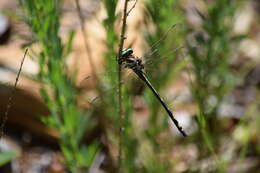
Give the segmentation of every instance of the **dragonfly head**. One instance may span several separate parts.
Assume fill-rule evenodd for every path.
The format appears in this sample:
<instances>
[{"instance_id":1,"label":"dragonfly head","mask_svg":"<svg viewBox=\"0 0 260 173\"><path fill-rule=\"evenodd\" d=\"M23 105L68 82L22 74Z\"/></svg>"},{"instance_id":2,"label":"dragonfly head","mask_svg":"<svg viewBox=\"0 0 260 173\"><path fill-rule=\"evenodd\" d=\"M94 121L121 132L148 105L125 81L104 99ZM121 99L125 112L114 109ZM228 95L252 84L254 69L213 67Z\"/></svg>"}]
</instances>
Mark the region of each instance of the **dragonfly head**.
<instances>
[{"instance_id":1,"label":"dragonfly head","mask_svg":"<svg viewBox=\"0 0 260 173\"><path fill-rule=\"evenodd\" d=\"M128 48L128 49L123 50L121 54L122 57L127 57L133 54L133 49L132 48Z\"/></svg>"}]
</instances>

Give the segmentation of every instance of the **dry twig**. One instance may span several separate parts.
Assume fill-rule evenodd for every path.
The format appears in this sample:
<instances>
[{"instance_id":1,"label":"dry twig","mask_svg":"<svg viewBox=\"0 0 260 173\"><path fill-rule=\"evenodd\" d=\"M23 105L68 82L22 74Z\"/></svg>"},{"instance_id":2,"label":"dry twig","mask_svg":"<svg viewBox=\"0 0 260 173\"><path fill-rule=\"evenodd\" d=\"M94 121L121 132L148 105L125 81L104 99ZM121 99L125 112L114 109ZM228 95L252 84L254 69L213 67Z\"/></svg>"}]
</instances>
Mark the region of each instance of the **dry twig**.
<instances>
[{"instance_id":1,"label":"dry twig","mask_svg":"<svg viewBox=\"0 0 260 173\"><path fill-rule=\"evenodd\" d=\"M13 100L17 86L21 71L22 71L22 67L26 56L28 51L28 47L25 51L25 52L20 65L19 70L16 77L15 83L10 96L8 100L6 110L3 117L1 117L0 135L0 140L1 140L4 134L4 127L8 118L8 115L10 110L13 103Z\"/></svg>"},{"instance_id":2,"label":"dry twig","mask_svg":"<svg viewBox=\"0 0 260 173\"><path fill-rule=\"evenodd\" d=\"M81 30L83 37L84 44L86 52L90 66L90 68L92 72L95 79L96 81L97 79L97 84L99 84L99 80L95 67L94 63L93 58L90 47L87 40L87 36L86 29L84 23L84 17L82 13L81 6L80 8L79 0L75 0L76 7L78 16L79 17ZM100 89L99 86L98 89Z\"/></svg>"},{"instance_id":3,"label":"dry twig","mask_svg":"<svg viewBox=\"0 0 260 173\"><path fill-rule=\"evenodd\" d=\"M127 13L127 17L135 7L137 3L138 0L135 0L135 2L128 12Z\"/></svg>"}]
</instances>

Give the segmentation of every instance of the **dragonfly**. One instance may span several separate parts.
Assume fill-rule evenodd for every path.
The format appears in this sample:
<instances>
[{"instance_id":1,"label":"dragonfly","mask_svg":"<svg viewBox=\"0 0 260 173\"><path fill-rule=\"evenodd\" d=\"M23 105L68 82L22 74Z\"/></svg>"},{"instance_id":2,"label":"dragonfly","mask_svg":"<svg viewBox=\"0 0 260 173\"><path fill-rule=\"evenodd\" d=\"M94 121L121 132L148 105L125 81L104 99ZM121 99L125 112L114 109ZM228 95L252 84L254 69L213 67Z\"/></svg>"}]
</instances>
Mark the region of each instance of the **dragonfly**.
<instances>
[{"instance_id":1,"label":"dragonfly","mask_svg":"<svg viewBox=\"0 0 260 173\"><path fill-rule=\"evenodd\" d=\"M138 57L133 54L133 49L131 48L129 48L122 51L121 56L119 59L119 63L121 63L124 68L131 69L144 83L148 86L155 96L159 101L177 128L178 130L182 135L182 136L186 137L187 135L183 129L179 124L179 123L173 115L173 114L163 99L148 79L146 74L144 71L144 66L142 62L142 59Z\"/></svg>"}]
</instances>

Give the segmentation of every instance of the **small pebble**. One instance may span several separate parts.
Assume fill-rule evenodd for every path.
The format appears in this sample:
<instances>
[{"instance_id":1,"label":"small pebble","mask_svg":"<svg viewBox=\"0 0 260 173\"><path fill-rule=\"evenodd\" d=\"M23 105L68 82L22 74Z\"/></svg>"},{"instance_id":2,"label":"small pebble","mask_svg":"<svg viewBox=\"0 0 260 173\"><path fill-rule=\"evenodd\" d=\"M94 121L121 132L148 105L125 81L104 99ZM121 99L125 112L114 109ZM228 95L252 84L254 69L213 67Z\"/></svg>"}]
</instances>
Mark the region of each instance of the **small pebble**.
<instances>
[{"instance_id":1,"label":"small pebble","mask_svg":"<svg viewBox=\"0 0 260 173\"><path fill-rule=\"evenodd\" d=\"M0 45L5 44L8 40L10 36L10 31L11 29L10 24L7 17L0 13Z\"/></svg>"}]
</instances>

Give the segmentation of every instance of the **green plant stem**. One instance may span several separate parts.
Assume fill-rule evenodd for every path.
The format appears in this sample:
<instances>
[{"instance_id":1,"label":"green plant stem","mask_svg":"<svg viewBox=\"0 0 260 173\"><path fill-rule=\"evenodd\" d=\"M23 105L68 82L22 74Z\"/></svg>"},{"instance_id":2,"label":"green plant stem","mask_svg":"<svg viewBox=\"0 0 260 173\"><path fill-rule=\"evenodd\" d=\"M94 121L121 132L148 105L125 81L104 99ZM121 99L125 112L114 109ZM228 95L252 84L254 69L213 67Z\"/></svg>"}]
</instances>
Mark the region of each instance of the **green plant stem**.
<instances>
[{"instance_id":1,"label":"green plant stem","mask_svg":"<svg viewBox=\"0 0 260 173\"><path fill-rule=\"evenodd\" d=\"M206 124L205 116L202 114L198 115L201 116L200 119L201 120L202 120L200 129L202 136L203 139L205 144L206 144L206 146L211 154L214 158L217 164L218 170L218 172L222 173L226 172L225 170L225 166L223 162L219 157L215 151L211 137L208 132L209 130L207 122Z\"/></svg>"},{"instance_id":2,"label":"green plant stem","mask_svg":"<svg viewBox=\"0 0 260 173\"><path fill-rule=\"evenodd\" d=\"M119 144L118 163L118 172L120 173L122 168L122 160L123 162L122 153L122 147L124 132L124 120L125 118L122 105L122 99L123 101L122 94L122 65L120 61L121 53L123 49L125 39L126 39L125 35L126 29L126 22L128 14L127 10L128 2L130 0L125 0L124 4L123 17L122 21L123 21L121 30L119 46L118 54L116 59L118 63L117 69L118 85L118 107L119 125Z\"/></svg>"}]
</instances>

